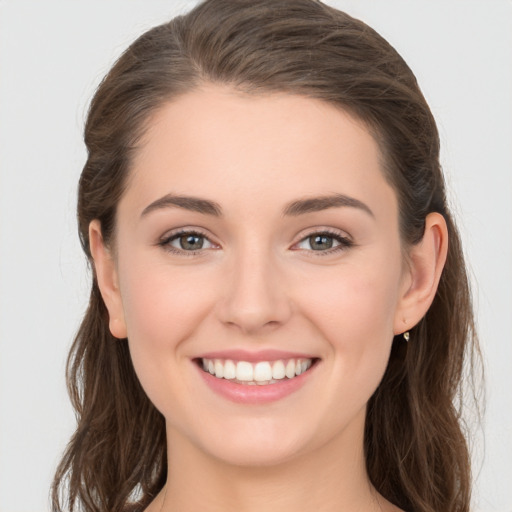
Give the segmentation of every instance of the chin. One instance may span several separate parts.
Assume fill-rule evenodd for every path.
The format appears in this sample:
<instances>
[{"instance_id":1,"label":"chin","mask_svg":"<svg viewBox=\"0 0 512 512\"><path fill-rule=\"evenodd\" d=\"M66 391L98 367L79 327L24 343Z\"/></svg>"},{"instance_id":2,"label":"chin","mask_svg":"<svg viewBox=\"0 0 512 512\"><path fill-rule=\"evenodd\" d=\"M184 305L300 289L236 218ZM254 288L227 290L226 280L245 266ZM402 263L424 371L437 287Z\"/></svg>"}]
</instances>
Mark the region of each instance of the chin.
<instances>
[{"instance_id":1,"label":"chin","mask_svg":"<svg viewBox=\"0 0 512 512\"><path fill-rule=\"evenodd\" d=\"M210 454L218 460L226 464L241 467L249 468L278 466L287 462L299 456L301 450L290 446L282 446L282 442L278 444L271 443L267 443L256 445L245 440L243 442L224 446L220 449Z\"/></svg>"},{"instance_id":2,"label":"chin","mask_svg":"<svg viewBox=\"0 0 512 512\"><path fill-rule=\"evenodd\" d=\"M237 425L200 432L197 438L191 440L200 451L214 459L225 464L243 467L264 467L280 465L307 451L310 443L307 433L291 429L289 424L285 425L280 425L270 420L261 419L260 421L237 421Z\"/></svg>"}]
</instances>

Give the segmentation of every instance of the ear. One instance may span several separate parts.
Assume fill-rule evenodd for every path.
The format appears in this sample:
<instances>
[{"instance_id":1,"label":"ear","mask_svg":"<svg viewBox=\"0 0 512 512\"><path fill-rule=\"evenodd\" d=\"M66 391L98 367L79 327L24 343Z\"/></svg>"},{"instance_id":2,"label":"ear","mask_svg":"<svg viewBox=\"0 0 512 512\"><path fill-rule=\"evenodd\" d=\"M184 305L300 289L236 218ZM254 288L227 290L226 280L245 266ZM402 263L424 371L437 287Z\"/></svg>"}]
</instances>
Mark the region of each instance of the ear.
<instances>
[{"instance_id":1,"label":"ear","mask_svg":"<svg viewBox=\"0 0 512 512\"><path fill-rule=\"evenodd\" d=\"M122 339L127 337L127 333L121 296L116 265L111 251L105 246L102 235L100 220L92 220L89 226L89 237L90 249L94 262L94 266L96 277L101 294L109 314L109 327L113 336L117 338Z\"/></svg>"},{"instance_id":2,"label":"ear","mask_svg":"<svg viewBox=\"0 0 512 512\"><path fill-rule=\"evenodd\" d=\"M401 294L395 316L394 329L395 336L414 327L424 316L427 312L434 299L447 256L448 244L448 232L446 222L442 215L434 212L429 214L426 219L424 234L422 240L410 248L408 265L405 272Z\"/></svg>"}]
</instances>

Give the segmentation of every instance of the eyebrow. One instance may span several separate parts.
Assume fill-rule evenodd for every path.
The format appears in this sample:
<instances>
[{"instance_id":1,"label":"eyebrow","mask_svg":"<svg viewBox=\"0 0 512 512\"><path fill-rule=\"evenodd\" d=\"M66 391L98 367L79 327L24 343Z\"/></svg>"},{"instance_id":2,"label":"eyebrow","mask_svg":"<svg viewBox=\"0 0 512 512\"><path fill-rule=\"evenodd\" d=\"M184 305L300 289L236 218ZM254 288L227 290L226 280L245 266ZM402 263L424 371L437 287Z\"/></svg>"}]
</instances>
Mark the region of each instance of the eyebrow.
<instances>
[{"instance_id":1,"label":"eyebrow","mask_svg":"<svg viewBox=\"0 0 512 512\"><path fill-rule=\"evenodd\" d=\"M303 214L325 210L330 208L343 207L348 207L360 209L374 218L374 214L366 204L359 200L343 194L335 194L295 200L287 204L283 210L282 215L295 217ZM218 217L222 217L223 215L221 206L216 202L209 200L192 196L177 195L170 193L158 199L147 206L141 213L141 218L156 210L172 207L176 207L203 214Z\"/></svg>"},{"instance_id":2,"label":"eyebrow","mask_svg":"<svg viewBox=\"0 0 512 512\"><path fill-rule=\"evenodd\" d=\"M297 216L307 213L320 211L331 208L340 207L348 207L360 209L374 218L374 214L366 204L359 200L343 194L336 193L331 195L316 197L302 199L291 202L283 209L283 215L288 216Z\"/></svg>"}]
</instances>

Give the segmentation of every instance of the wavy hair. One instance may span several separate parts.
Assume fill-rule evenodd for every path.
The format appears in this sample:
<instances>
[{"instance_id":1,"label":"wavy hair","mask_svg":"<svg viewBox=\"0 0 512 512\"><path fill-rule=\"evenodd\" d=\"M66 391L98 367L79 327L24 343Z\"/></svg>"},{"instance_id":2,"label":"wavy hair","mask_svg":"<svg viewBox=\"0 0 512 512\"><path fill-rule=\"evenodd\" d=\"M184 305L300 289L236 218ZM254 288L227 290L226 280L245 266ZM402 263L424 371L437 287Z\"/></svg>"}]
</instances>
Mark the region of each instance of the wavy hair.
<instances>
[{"instance_id":1,"label":"wavy hair","mask_svg":"<svg viewBox=\"0 0 512 512\"><path fill-rule=\"evenodd\" d=\"M426 216L433 211L443 215L449 228L449 251L435 299L427 314L410 332L411 343L395 338L385 376L367 405L364 444L367 472L372 483L383 496L404 510L419 512L468 512L471 481L469 454L461 414L463 379L478 353L469 285L460 239L447 204L444 180L439 161L439 138L435 121L413 74L396 50L370 27L344 13L314 0L205 0L188 13L144 33L121 56L99 86L91 103L85 127L85 138L88 154L78 187L78 225L82 248L91 263L88 229L91 220L100 219L105 244L114 242L117 204L127 185L131 160L151 114L163 104L206 83L224 84L249 94L284 92L322 100L352 114L366 125L379 144L384 175L398 196L402 244L408 246L422 239ZM88 512L143 510L163 487L167 473L165 421L143 392L132 366L126 340L115 340L108 329L108 315L93 271L89 305L70 352L67 369L67 381L78 424L55 475L51 494L54 512L81 510Z\"/></svg>"}]
</instances>

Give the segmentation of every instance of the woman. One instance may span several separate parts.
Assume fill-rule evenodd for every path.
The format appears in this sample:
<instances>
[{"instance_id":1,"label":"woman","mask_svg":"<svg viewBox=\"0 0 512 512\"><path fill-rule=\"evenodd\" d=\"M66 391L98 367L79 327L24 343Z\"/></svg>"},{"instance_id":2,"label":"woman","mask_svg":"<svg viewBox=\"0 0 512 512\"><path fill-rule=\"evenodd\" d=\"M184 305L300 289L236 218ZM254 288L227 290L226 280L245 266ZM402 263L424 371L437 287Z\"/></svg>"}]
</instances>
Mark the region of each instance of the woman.
<instances>
[{"instance_id":1,"label":"woman","mask_svg":"<svg viewBox=\"0 0 512 512\"><path fill-rule=\"evenodd\" d=\"M93 100L84 132L89 155L80 180L78 212L81 243L94 269L90 303L69 359L69 383L80 423L54 479L54 509L175 511L198 510L254 510L469 511L470 473L467 447L453 402L459 397L464 356L476 348L469 288L457 231L447 207L435 123L410 69L392 47L365 24L314 0L256 1L207 0L186 15L145 33L125 52L101 84ZM60 504L59 491L68 479L70 495Z\"/></svg>"}]
</instances>

